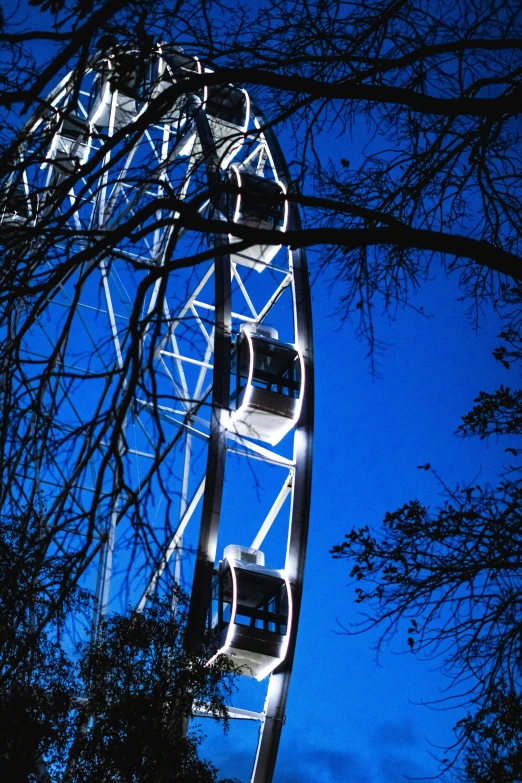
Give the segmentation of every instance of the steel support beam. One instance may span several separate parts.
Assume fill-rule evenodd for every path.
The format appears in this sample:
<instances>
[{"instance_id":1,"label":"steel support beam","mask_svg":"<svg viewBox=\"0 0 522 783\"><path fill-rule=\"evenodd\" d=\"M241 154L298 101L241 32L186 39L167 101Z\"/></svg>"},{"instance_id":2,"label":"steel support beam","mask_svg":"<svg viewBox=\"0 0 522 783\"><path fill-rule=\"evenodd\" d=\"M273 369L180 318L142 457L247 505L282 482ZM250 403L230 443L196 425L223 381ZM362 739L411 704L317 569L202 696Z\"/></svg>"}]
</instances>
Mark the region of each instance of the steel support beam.
<instances>
[{"instance_id":1,"label":"steel support beam","mask_svg":"<svg viewBox=\"0 0 522 783\"><path fill-rule=\"evenodd\" d=\"M205 629L207 613L211 598L213 572L216 555L226 457L226 429L229 413L231 347L231 270L230 257L226 250L228 243L228 235L214 235L214 246L216 250L214 277L215 281L215 319L213 373L212 409L207 457L206 480L198 545L190 603L187 621L186 640L188 648L196 646L201 642ZM206 165L208 182L211 188L219 181L219 163L208 119L202 110L197 110L194 115Z\"/></svg>"},{"instance_id":2,"label":"steel support beam","mask_svg":"<svg viewBox=\"0 0 522 783\"><path fill-rule=\"evenodd\" d=\"M271 676L264 708L264 719L261 725L251 783L271 783L273 779L287 700L296 643L303 587L311 495L314 383L312 317L308 270L304 248L292 250L294 308L296 321L295 326L296 340L303 354L305 370L304 376L305 390L301 415L296 427L294 445L294 455L295 471L285 569L290 581L293 600L293 617L287 654L285 659ZM266 133L278 177L288 190L291 184L287 167L275 134L269 127ZM293 231L302 227L297 205L290 203L288 228Z\"/></svg>"}]
</instances>

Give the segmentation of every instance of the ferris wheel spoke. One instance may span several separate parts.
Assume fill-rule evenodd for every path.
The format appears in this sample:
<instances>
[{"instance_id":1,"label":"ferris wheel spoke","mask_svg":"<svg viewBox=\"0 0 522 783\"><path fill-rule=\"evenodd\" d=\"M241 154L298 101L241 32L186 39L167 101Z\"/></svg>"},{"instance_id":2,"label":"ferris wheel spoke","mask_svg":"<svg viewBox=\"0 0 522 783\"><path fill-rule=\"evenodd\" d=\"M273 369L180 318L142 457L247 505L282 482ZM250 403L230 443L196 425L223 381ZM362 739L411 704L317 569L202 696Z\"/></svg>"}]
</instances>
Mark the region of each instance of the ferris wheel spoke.
<instances>
[{"instance_id":1,"label":"ferris wheel spoke","mask_svg":"<svg viewBox=\"0 0 522 783\"><path fill-rule=\"evenodd\" d=\"M232 312L231 317L236 320L246 323L252 323L256 320L249 316L244 315L236 312ZM216 310L215 305L203 302L199 300L194 300L193 305L200 308L213 312Z\"/></svg>"},{"instance_id":2,"label":"ferris wheel spoke","mask_svg":"<svg viewBox=\"0 0 522 783\"><path fill-rule=\"evenodd\" d=\"M133 422L137 423L143 435L151 447L154 452L156 448L156 444L151 434L141 419L138 414L134 414Z\"/></svg>"},{"instance_id":3,"label":"ferris wheel spoke","mask_svg":"<svg viewBox=\"0 0 522 783\"><path fill-rule=\"evenodd\" d=\"M84 330L93 351L101 361L105 374L109 373L113 371L110 365L105 358L102 352L102 347L95 338L86 320L82 317L81 312L77 312L77 316ZM68 367L86 375L96 376L100 374L85 368L80 367L77 365L67 364L63 362L59 362L65 367ZM76 304L77 308L84 308L107 316L109 312L102 309L96 308L77 302ZM48 300L50 304L59 307L71 307L71 300L69 299L67 304L62 303L55 300ZM55 344L52 338L42 326L42 331L46 336L48 341L51 346ZM121 315L115 314L115 318L124 318Z\"/></svg>"},{"instance_id":4,"label":"ferris wheel spoke","mask_svg":"<svg viewBox=\"0 0 522 783\"><path fill-rule=\"evenodd\" d=\"M197 297L208 283L214 273L214 265L212 264L203 276L201 280L180 309L179 313L173 316L170 324L169 325L169 331L175 331L184 320L188 311L194 304Z\"/></svg>"},{"instance_id":5,"label":"ferris wheel spoke","mask_svg":"<svg viewBox=\"0 0 522 783\"><path fill-rule=\"evenodd\" d=\"M111 218L115 208L116 202L121 190L126 186L126 178L134 157L139 149L140 137L138 137L133 144L127 154L126 159L117 176L116 182L114 183L108 203L106 212L108 222Z\"/></svg>"},{"instance_id":6,"label":"ferris wheel spoke","mask_svg":"<svg viewBox=\"0 0 522 783\"><path fill-rule=\"evenodd\" d=\"M182 367L182 362L187 362L194 365L208 369L213 369L213 365L204 360L197 359L187 356L182 355L179 351L173 352L162 349L161 352L162 355L171 357L175 359L178 365L180 370L180 374L183 372ZM186 399L188 399L188 388L186 391Z\"/></svg>"},{"instance_id":7,"label":"ferris wheel spoke","mask_svg":"<svg viewBox=\"0 0 522 783\"><path fill-rule=\"evenodd\" d=\"M258 315L254 307L239 273L237 268L237 264L232 263L232 272L234 277L237 282L250 311L253 317L254 321L258 321Z\"/></svg>"},{"instance_id":8,"label":"ferris wheel spoke","mask_svg":"<svg viewBox=\"0 0 522 783\"><path fill-rule=\"evenodd\" d=\"M158 565L147 585L143 594L137 605L136 611L141 612L152 595L155 588L177 547L184 533L187 526L196 510L204 492L206 479L204 477L199 484L179 522L178 527L167 545Z\"/></svg>"},{"instance_id":9,"label":"ferris wheel spoke","mask_svg":"<svg viewBox=\"0 0 522 783\"><path fill-rule=\"evenodd\" d=\"M106 275L108 284L112 283L117 291L119 301L125 309L127 307L127 320L130 321L134 309L135 303L119 273L114 264L106 268ZM116 312L113 317L117 317Z\"/></svg>"},{"instance_id":10,"label":"ferris wheel spoke","mask_svg":"<svg viewBox=\"0 0 522 783\"><path fill-rule=\"evenodd\" d=\"M140 457L155 461L157 458L156 454L145 452L136 448L132 448L128 447L126 451L127 454L131 454L137 457ZM141 483L140 479L138 474L138 485L142 484Z\"/></svg>"},{"instance_id":11,"label":"ferris wheel spoke","mask_svg":"<svg viewBox=\"0 0 522 783\"><path fill-rule=\"evenodd\" d=\"M181 383L182 394L188 405L189 397L189 392L185 373L183 365L183 361L187 361L199 365L200 363L197 359L190 357L185 357L180 351L175 333L172 329L169 333L169 337L172 347L172 351L166 351L162 348L160 352L163 360L163 356L170 356L175 359L176 366ZM163 311L167 323L171 323L171 314L166 298L163 301Z\"/></svg>"},{"instance_id":12,"label":"ferris wheel spoke","mask_svg":"<svg viewBox=\"0 0 522 783\"><path fill-rule=\"evenodd\" d=\"M62 395L62 399L66 400L78 423L79 427L83 427L86 422L79 412L78 407L73 400L71 393L67 385L65 385L65 379L61 373L57 379L57 386L60 390ZM109 390L111 374L117 370L111 369L108 364L104 366L105 393L108 393ZM52 339L43 325L41 328L43 333L46 337L50 345L54 347ZM71 426L63 424L63 428L66 428L75 435L78 435L77 430L73 430ZM58 361L57 365L62 367L64 366L62 361ZM103 395L99 400L103 405ZM82 377L84 374L83 370L79 370ZM73 369L76 371L78 367L73 365ZM96 377L100 377L98 373ZM54 421L56 426L56 418ZM109 383L106 382L109 378Z\"/></svg>"},{"instance_id":13,"label":"ferris wheel spoke","mask_svg":"<svg viewBox=\"0 0 522 783\"><path fill-rule=\"evenodd\" d=\"M207 368L206 364L209 360L213 352L213 348L208 345L204 356L204 360L205 364L203 365L199 374L196 386L194 395L195 399L204 399L208 396L211 386L207 390L202 396L203 385L207 374Z\"/></svg>"},{"instance_id":14,"label":"ferris wheel spoke","mask_svg":"<svg viewBox=\"0 0 522 783\"><path fill-rule=\"evenodd\" d=\"M213 351L213 331L211 336L205 327L203 322L196 309L192 303L190 309L204 337L207 343L207 349L211 354Z\"/></svg>"},{"instance_id":15,"label":"ferris wheel spoke","mask_svg":"<svg viewBox=\"0 0 522 783\"><path fill-rule=\"evenodd\" d=\"M256 550L261 547L265 538L281 510L287 498L290 496L292 488L294 475L294 470L291 469L275 501L258 531L250 547Z\"/></svg>"},{"instance_id":16,"label":"ferris wheel spoke","mask_svg":"<svg viewBox=\"0 0 522 783\"><path fill-rule=\"evenodd\" d=\"M79 212L77 204L77 199L74 190L73 186L69 192L69 198L71 206L73 210L73 216L74 225L77 231L81 232L83 227L80 219Z\"/></svg>"},{"instance_id":17,"label":"ferris wheel spoke","mask_svg":"<svg viewBox=\"0 0 522 783\"><path fill-rule=\"evenodd\" d=\"M179 411L162 406L143 400L136 400L137 406L142 409L153 411L155 416L178 429L178 431L185 430L189 433L206 442L209 438L208 433L196 429L189 423L183 419L175 418L177 416L183 416L187 418L187 411ZM202 420L205 424L207 423Z\"/></svg>"},{"instance_id":18,"label":"ferris wheel spoke","mask_svg":"<svg viewBox=\"0 0 522 783\"><path fill-rule=\"evenodd\" d=\"M256 320L256 324L263 321L285 291L293 282L293 275L288 272L283 281L278 286L270 298L260 312Z\"/></svg>"},{"instance_id":19,"label":"ferris wheel spoke","mask_svg":"<svg viewBox=\"0 0 522 783\"><path fill-rule=\"evenodd\" d=\"M227 445L227 451L252 460L258 460L265 463L280 466L286 468L295 467L295 462L283 456L278 455L253 442L246 443L246 439L243 439L239 436L235 436L228 431L227 436L233 440L237 437L238 442L245 448L238 448L237 446Z\"/></svg>"},{"instance_id":20,"label":"ferris wheel spoke","mask_svg":"<svg viewBox=\"0 0 522 783\"><path fill-rule=\"evenodd\" d=\"M245 709L227 705L227 714L229 719L234 720L247 720L251 721L262 722L264 718L264 713L257 712L252 710ZM212 706L209 704L208 706L202 705L194 708L193 716L205 718L213 718L213 713Z\"/></svg>"},{"instance_id":21,"label":"ferris wheel spoke","mask_svg":"<svg viewBox=\"0 0 522 783\"><path fill-rule=\"evenodd\" d=\"M243 166L253 166L253 162L257 159L255 170L256 174L262 175L267 158L267 151L266 142L256 139L257 143L252 150L243 161Z\"/></svg>"},{"instance_id":22,"label":"ferris wheel spoke","mask_svg":"<svg viewBox=\"0 0 522 783\"><path fill-rule=\"evenodd\" d=\"M161 351L159 358L160 364L164 370L176 395L177 399L184 408L184 413L187 414L191 401L188 391L179 385L164 358L165 352L168 356L168 352ZM175 359L178 364L180 359Z\"/></svg>"},{"instance_id":23,"label":"ferris wheel spoke","mask_svg":"<svg viewBox=\"0 0 522 783\"><path fill-rule=\"evenodd\" d=\"M100 263L100 267L102 280L110 323L111 332L118 365L118 366L121 371L124 367L122 348L114 310L108 277L107 266L105 260L101 258Z\"/></svg>"},{"instance_id":24,"label":"ferris wheel spoke","mask_svg":"<svg viewBox=\"0 0 522 783\"><path fill-rule=\"evenodd\" d=\"M153 197L157 194L149 192L150 183L163 180L169 184L168 171L168 165L177 155L176 148L162 160L154 150L155 154L158 158L158 164L150 173L145 183L134 189L133 197L129 198L128 194L129 184L125 180L132 160L139 146L139 139L129 154L129 159L126 163L114 187L105 212L107 225L112 218L111 227L117 227L130 214L134 214L134 210L145 194ZM174 197L180 200L184 199L189 186L191 175L195 168L190 157L186 172L181 185ZM127 205L114 217L117 198L121 193ZM179 213L174 213L173 220L179 217Z\"/></svg>"},{"instance_id":25,"label":"ferris wheel spoke","mask_svg":"<svg viewBox=\"0 0 522 783\"><path fill-rule=\"evenodd\" d=\"M158 153L155 143L153 141L149 131L145 129L145 137L149 143L151 149L154 157L158 164L158 169L164 165L164 156Z\"/></svg>"}]
</instances>

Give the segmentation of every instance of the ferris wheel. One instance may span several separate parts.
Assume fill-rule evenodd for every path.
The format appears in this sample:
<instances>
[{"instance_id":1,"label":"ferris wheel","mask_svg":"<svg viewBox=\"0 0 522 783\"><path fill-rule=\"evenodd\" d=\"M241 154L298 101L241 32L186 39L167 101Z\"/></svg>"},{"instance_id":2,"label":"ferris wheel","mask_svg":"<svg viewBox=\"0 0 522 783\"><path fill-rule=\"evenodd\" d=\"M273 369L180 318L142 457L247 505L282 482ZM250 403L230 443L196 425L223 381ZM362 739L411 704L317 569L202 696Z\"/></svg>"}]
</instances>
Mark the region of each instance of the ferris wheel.
<instances>
[{"instance_id":1,"label":"ferris wheel","mask_svg":"<svg viewBox=\"0 0 522 783\"><path fill-rule=\"evenodd\" d=\"M92 630L94 639L108 610L120 601L141 611L155 592L175 581L190 593L187 636L193 644L207 632L214 641L215 656L228 654L240 671L239 706L228 705L231 721L258 723L257 749L253 749L252 783L269 783L273 777L292 668L301 602L310 503L313 402L312 326L306 253L273 243L273 235L300 227L297 207L287 196L291 181L277 138L243 88L233 84L205 86L203 76L214 72L175 46L161 44L146 56L114 46L98 54L85 70L72 72L60 83L29 124L1 198L0 231L7 237L21 228L27 231L26 256L13 262L13 281L25 263L28 283L13 309L9 329L19 360L12 381L19 412L11 422L9 476L12 502L29 503L44 497L45 516L61 549L72 552L96 596ZM260 231L271 231L272 243L262 243ZM241 238L242 228L252 230L254 239Z\"/></svg>"}]
</instances>

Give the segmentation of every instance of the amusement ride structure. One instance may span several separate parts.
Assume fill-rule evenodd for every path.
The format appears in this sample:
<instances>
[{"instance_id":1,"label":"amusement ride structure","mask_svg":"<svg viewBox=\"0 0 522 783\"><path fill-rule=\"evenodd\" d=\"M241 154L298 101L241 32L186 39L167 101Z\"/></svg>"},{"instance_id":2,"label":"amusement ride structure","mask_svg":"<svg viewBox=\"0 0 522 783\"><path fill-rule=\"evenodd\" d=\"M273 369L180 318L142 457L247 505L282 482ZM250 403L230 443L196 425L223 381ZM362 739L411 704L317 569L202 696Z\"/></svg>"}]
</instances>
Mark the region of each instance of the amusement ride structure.
<instances>
[{"instance_id":1,"label":"amusement ride structure","mask_svg":"<svg viewBox=\"0 0 522 783\"><path fill-rule=\"evenodd\" d=\"M290 178L276 135L241 86L211 83L214 71L173 45L158 45L145 60L132 51L109 47L82 69L66 76L31 120L3 201L0 228L35 227L32 253L45 261L33 272L34 291L19 307L11 328L22 358L14 381L23 415L13 418L11 488L21 503L44 497L46 523L54 527L56 546L75 555L84 580L96 594L92 631L94 639L108 610L119 602L141 612L155 592L178 582L190 595L187 640L194 645L208 632L215 641L214 659L225 652L240 670L239 706L228 705L230 720L258 722L259 730L251 782L268 783L273 778L294 656L301 603L310 500L313 405L312 322L305 252L275 244L273 235L300 227L297 205L290 199ZM261 231L270 232L270 242L263 243ZM212 233L202 233L200 223L211 227ZM38 397L38 416L30 414Z\"/></svg>"}]
</instances>

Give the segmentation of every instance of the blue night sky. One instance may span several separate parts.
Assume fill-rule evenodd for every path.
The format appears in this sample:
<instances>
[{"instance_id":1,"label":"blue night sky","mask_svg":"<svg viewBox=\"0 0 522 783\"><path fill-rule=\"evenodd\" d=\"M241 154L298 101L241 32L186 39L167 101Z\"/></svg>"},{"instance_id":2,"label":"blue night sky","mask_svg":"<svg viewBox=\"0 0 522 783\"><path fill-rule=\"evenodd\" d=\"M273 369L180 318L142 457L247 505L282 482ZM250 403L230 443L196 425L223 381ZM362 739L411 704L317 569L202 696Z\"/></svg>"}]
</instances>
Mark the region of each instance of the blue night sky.
<instances>
[{"instance_id":1,"label":"blue night sky","mask_svg":"<svg viewBox=\"0 0 522 783\"><path fill-rule=\"evenodd\" d=\"M312 272L316 386L313 490L305 588L291 688L274 783L402 783L408 777L427 777L440 771L436 760L454 740L452 728L464 712L444 704L435 709L420 704L443 698L450 682L437 671L437 661L419 661L406 646L406 633L381 651L378 662L373 647L379 634L349 636L341 629L359 621L347 562L333 560L328 551L354 526L367 524L376 531L386 513L415 498L435 508L441 501L441 487L433 473L416 468L428 462L447 485L495 482L510 460L503 450L510 444L455 436L455 431L480 390L493 391L501 383L512 385L516 379L491 356L502 327L499 316L485 307L476 324L468 315L469 301L462 303L457 276L447 277L438 259L434 260L430 279L411 300L412 308L399 309L394 320L381 313L377 301L373 310L378 339L388 347L378 356L377 376L370 372L366 343L355 338L356 321L342 323L335 314L344 291L332 270L315 275L319 260L314 253L308 255ZM225 737L207 721L201 726L209 736L209 755L222 773L248 782L257 727L253 724ZM355 167L369 149L367 128L355 128L354 136L327 134L315 141L318 153L336 162L345 155ZM281 135L281 145L291 159L292 142ZM374 153L380 141L370 143Z\"/></svg>"},{"instance_id":2,"label":"blue night sky","mask_svg":"<svg viewBox=\"0 0 522 783\"><path fill-rule=\"evenodd\" d=\"M495 481L507 459L505 444L458 438L454 432L480 390L494 390L499 383L512 384L511 376L491 356L501 325L495 313L485 312L476 330L460 301L456 278L447 279L441 268L433 265L433 280L423 286L413 303L425 313L402 309L393 321L375 311L378 338L389 346L380 356L378 377L370 374L366 343L356 340L354 324L340 322L335 313L343 292L340 282L331 284L326 274L319 274L313 286L316 386L316 410L313 489L306 580L294 670L275 778L276 783L400 783L408 777L424 777L437 773L437 747L452 744L452 727L462 714L460 710L433 710L418 703L440 698L448 683L436 669L436 662L420 662L405 648L406 633L376 659L372 646L377 636L347 636L341 628L358 622L353 589L349 584L349 565L332 559L329 550L352 526L368 524L377 530L385 513L414 498L436 507L441 489L432 473L415 468L427 461L448 484ZM213 760L222 775L236 776L244 783L249 779L257 727L253 722L226 736L211 721L202 721L202 729L209 735L201 751ZM346 156L343 140L335 139L335 149L325 146L325 155Z\"/></svg>"},{"instance_id":3,"label":"blue night sky","mask_svg":"<svg viewBox=\"0 0 522 783\"><path fill-rule=\"evenodd\" d=\"M510 376L491 355L501 321L491 312L482 317L477 331L469 321L455 281L435 267L438 277L425 286L413 302L425 312L423 316L408 308L400 312L394 322L378 317L378 337L389 344L380 361L380 378L370 376L364 343L357 341L349 324L342 326L333 314L342 291L338 285L330 290L323 275L316 282L313 289L316 377L316 418L313 492L305 590L292 683L275 778L276 783L398 783L407 777L424 777L437 772L436 747L452 744L452 727L463 712L428 708L418 703L441 698L448 682L436 669L436 662L418 661L405 647L406 634L382 652L377 664L370 635L347 636L339 626L359 621L346 562L332 560L328 550L354 525L368 524L376 530L386 512L415 497L435 507L440 501L440 487L432 473L416 468L427 461L448 484L493 481L508 461L504 444L457 437L453 434L480 389L493 390L499 382L510 383ZM202 727L211 737L208 747L222 774L237 775L241 781L248 781L252 758L246 746L255 739L256 726L243 727L243 741L233 730L225 738L205 721Z\"/></svg>"}]
</instances>

